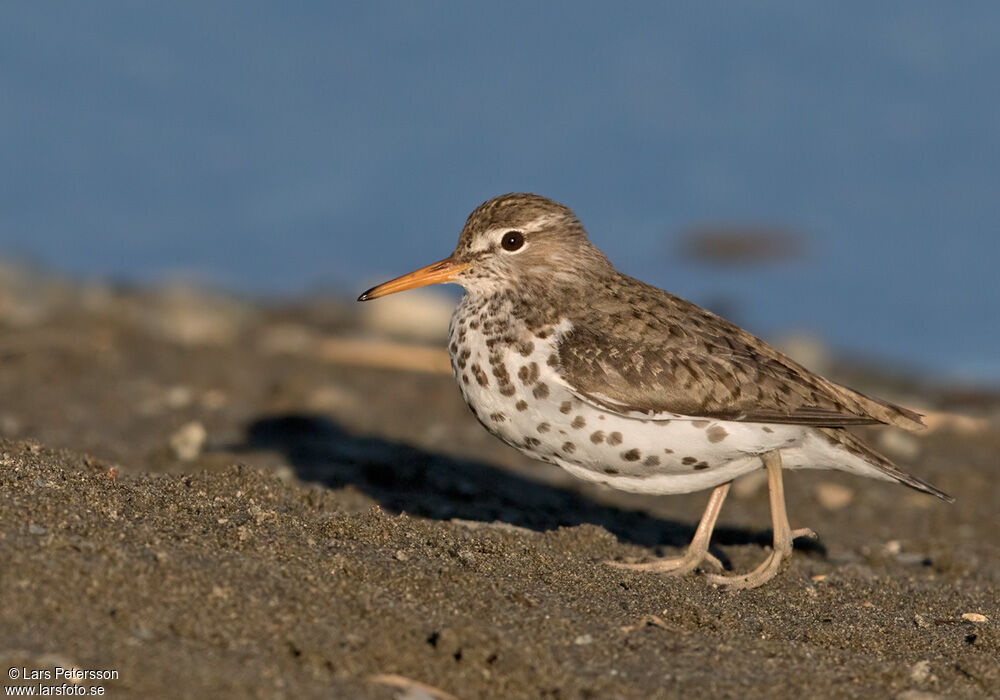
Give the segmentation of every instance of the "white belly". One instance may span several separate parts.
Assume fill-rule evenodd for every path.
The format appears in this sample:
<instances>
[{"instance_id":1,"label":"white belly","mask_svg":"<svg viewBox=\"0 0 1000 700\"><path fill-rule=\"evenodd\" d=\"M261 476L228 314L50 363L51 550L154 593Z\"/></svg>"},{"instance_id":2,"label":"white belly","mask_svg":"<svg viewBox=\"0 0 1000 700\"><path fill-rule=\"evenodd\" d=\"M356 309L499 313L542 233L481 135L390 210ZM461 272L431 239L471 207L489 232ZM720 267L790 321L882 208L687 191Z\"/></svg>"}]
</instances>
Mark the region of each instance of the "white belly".
<instances>
[{"instance_id":1,"label":"white belly","mask_svg":"<svg viewBox=\"0 0 1000 700\"><path fill-rule=\"evenodd\" d=\"M808 432L803 426L761 424L703 419L691 416L663 414L647 418L623 416L579 399L560 377L554 365L559 328L542 340L525 331L505 330L508 336L513 333L518 342L494 341L491 348L481 326L458 307L451 328L452 365L465 400L488 430L529 456L560 465L575 476L626 491L661 494L690 492L709 488L761 467L760 453L801 443Z\"/></svg>"}]
</instances>

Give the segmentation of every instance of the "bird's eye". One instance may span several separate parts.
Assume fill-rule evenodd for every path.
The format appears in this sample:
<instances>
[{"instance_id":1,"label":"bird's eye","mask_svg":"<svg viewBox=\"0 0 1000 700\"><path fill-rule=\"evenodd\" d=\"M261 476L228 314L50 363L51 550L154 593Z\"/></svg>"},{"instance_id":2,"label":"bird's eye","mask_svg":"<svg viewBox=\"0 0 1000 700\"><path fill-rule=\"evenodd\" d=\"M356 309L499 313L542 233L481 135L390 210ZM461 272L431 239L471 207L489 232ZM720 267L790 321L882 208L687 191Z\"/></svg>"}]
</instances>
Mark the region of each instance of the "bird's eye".
<instances>
[{"instance_id":1,"label":"bird's eye","mask_svg":"<svg viewBox=\"0 0 1000 700\"><path fill-rule=\"evenodd\" d=\"M501 242L503 249L509 252L513 252L516 251L522 247L524 243L524 237L522 233L518 231L509 231L503 235Z\"/></svg>"}]
</instances>

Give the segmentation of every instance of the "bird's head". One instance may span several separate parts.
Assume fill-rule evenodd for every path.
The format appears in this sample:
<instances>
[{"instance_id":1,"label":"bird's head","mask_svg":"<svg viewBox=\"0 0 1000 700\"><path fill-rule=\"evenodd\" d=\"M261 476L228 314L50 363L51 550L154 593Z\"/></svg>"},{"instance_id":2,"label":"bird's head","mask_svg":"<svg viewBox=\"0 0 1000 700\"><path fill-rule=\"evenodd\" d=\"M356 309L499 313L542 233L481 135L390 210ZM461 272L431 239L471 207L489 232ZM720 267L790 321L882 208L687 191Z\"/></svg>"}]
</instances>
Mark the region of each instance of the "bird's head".
<instances>
[{"instance_id":1,"label":"bird's head","mask_svg":"<svg viewBox=\"0 0 1000 700\"><path fill-rule=\"evenodd\" d=\"M457 246L449 257L368 290L359 297L360 302L408 289L445 282L457 283L470 292L488 293L505 289L522 289L528 287L574 286L584 276L607 271L611 266L602 253L589 243L586 232L575 214L566 206L535 194L518 193L499 196L480 205L469 216L461 232Z\"/></svg>"}]
</instances>

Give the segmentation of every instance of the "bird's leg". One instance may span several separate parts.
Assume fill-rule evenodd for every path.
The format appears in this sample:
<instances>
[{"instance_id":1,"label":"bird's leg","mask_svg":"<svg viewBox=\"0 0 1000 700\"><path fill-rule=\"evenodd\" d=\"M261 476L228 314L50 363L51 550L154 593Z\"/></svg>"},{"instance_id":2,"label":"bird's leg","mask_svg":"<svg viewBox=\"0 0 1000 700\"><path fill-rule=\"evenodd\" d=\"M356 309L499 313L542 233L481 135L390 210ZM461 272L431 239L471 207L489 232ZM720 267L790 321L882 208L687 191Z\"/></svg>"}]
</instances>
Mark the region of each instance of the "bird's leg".
<instances>
[{"instance_id":1,"label":"bird's leg","mask_svg":"<svg viewBox=\"0 0 1000 700\"><path fill-rule=\"evenodd\" d=\"M787 515L784 495L780 453L776 450L764 454L762 458L768 474L769 491L773 533L773 547L771 553L764 562L751 572L741 575L728 575L712 574L707 576L711 582L734 589L746 589L758 587L770 580L778 573L782 561L792 553L794 538L803 536L816 537L815 533L806 528L791 530Z\"/></svg>"},{"instance_id":2,"label":"bird's leg","mask_svg":"<svg viewBox=\"0 0 1000 700\"><path fill-rule=\"evenodd\" d=\"M661 558L646 562L630 562L608 561L608 565L618 568L639 571L647 571L675 575L681 575L695 570L703 561L722 570L722 563L708 551L709 543L721 508L730 487L730 483L724 483L714 489L688 549L683 556L674 558Z\"/></svg>"}]
</instances>

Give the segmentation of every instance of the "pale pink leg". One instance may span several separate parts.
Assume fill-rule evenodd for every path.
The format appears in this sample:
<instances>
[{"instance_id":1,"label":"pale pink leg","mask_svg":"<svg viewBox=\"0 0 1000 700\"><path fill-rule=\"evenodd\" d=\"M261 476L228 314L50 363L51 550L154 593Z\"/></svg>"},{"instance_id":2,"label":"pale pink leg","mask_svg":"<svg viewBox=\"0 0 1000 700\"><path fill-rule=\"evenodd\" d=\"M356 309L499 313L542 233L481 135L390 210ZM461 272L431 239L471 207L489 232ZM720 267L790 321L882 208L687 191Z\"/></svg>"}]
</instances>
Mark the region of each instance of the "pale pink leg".
<instances>
[{"instance_id":1,"label":"pale pink leg","mask_svg":"<svg viewBox=\"0 0 1000 700\"><path fill-rule=\"evenodd\" d=\"M762 564L749 573L740 575L709 574L708 579L713 583L733 589L746 589L758 587L772 579L779 571L782 561L792 553L794 538L803 536L816 537L815 533L806 528L791 530L788 520L783 489L780 453L777 450L763 454L762 458L768 474L769 491L773 533L773 547L771 553Z\"/></svg>"},{"instance_id":2,"label":"pale pink leg","mask_svg":"<svg viewBox=\"0 0 1000 700\"><path fill-rule=\"evenodd\" d=\"M660 558L645 562L629 562L609 561L604 563L614 567L629 570L661 573L673 576L684 574L694 570L704 562L722 570L722 565L716 557L708 552L709 543L721 508L730 487L730 483L725 483L714 489L694 536L685 554L681 557L667 558Z\"/></svg>"}]
</instances>

